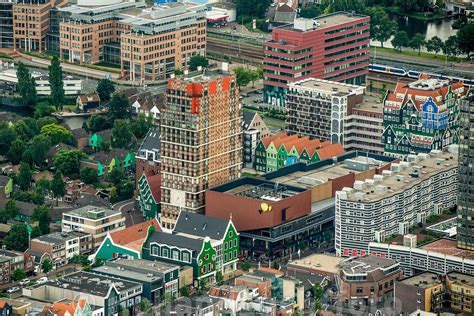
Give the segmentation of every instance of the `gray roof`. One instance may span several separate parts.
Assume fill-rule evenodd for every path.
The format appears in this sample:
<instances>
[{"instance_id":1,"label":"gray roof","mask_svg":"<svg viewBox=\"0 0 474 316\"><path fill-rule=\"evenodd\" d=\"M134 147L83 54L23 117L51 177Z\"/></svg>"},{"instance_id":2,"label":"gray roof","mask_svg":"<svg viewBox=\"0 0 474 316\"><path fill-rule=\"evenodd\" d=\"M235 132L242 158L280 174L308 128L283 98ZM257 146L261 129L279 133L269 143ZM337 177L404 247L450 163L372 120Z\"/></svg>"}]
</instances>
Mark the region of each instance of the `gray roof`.
<instances>
[{"instance_id":1,"label":"gray roof","mask_svg":"<svg viewBox=\"0 0 474 316\"><path fill-rule=\"evenodd\" d=\"M175 246L182 248L188 249L198 252L202 249L203 239L195 239L179 235L161 232L154 232L147 241L145 247L149 247L150 243L156 242L157 243Z\"/></svg>"},{"instance_id":2,"label":"gray roof","mask_svg":"<svg viewBox=\"0 0 474 316\"><path fill-rule=\"evenodd\" d=\"M248 130L248 128L254 118L256 114L256 112L246 111L243 112L243 117L244 129L247 130Z\"/></svg>"},{"instance_id":3,"label":"gray roof","mask_svg":"<svg viewBox=\"0 0 474 316\"><path fill-rule=\"evenodd\" d=\"M225 220L218 218L189 212L181 211L176 223L173 233L184 233L196 236L203 237L208 237L214 240L220 240L223 238L229 223L229 220Z\"/></svg>"},{"instance_id":4,"label":"gray roof","mask_svg":"<svg viewBox=\"0 0 474 316\"><path fill-rule=\"evenodd\" d=\"M41 263L41 259L43 255L48 254L45 252L34 250L29 248L29 249L26 250L26 254L27 253L32 256L33 261L36 265L37 264Z\"/></svg>"},{"instance_id":5,"label":"gray roof","mask_svg":"<svg viewBox=\"0 0 474 316\"><path fill-rule=\"evenodd\" d=\"M373 256L365 256L361 257L350 258L345 260L340 263L340 268L345 272L351 274L360 273L358 274L363 274L379 269L386 269L393 266L398 262L392 259Z\"/></svg>"},{"instance_id":6,"label":"gray roof","mask_svg":"<svg viewBox=\"0 0 474 316\"><path fill-rule=\"evenodd\" d=\"M65 241L72 239L89 235L89 234L77 231L72 231L70 232L54 232L44 235L39 236L32 240L36 240L39 241L43 243L54 244L64 244Z\"/></svg>"},{"instance_id":7,"label":"gray roof","mask_svg":"<svg viewBox=\"0 0 474 316\"><path fill-rule=\"evenodd\" d=\"M157 152L159 156L161 146L161 142L160 131L158 128L151 128L148 132L144 139L139 148L139 151L144 150Z\"/></svg>"}]
</instances>

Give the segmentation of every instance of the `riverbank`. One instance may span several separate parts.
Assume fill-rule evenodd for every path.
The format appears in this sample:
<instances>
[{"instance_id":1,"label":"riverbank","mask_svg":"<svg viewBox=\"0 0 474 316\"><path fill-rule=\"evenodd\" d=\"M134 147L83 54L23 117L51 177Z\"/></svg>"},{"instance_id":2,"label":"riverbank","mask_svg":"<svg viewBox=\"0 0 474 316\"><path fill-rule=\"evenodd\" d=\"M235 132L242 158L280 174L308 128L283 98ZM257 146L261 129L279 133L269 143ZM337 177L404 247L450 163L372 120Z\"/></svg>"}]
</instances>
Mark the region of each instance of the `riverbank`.
<instances>
[{"instance_id":1,"label":"riverbank","mask_svg":"<svg viewBox=\"0 0 474 316\"><path fill-rule=\"evenodd\" d=\"M414 51L407 48L403 48L401 52L392 48L373 46L370 47L371 54L376 60L377 56L382 54L380 53L386 53L392 55L396 57L402 56L411 57L411 59L417 59L421 63L427 59L432 61L436 61L440 63L447 62L445 61L458 63L460 62L464 62L462 58L455 57L451 56L446 57L446 55L442 54L437 55L432 53L422 52L418 55L418 51Z\"/></svg>"},{"instance_id":2,"label":"riverbank","mask_svg":"<svg viewBox=\"0 0 474 316\"><path fill-rule=\"evenodd\" d=\"M433 21L440 20L446 18L447 18L447 16L441 13L435 12L426 12L412 11L408 12L402 11L403 10L399 7L395 6L390 6L392 7L381 7L386 11L398 16L407 17L423 21Z\"/></svg>"}]
</instances>

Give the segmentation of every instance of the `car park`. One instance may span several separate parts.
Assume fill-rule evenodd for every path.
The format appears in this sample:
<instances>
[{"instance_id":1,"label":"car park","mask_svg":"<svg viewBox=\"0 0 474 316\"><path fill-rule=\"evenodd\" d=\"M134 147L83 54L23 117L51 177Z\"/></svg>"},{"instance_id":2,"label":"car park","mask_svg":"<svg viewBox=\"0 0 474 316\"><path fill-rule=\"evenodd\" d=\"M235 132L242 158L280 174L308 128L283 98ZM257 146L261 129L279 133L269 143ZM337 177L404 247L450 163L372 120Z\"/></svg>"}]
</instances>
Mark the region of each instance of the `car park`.
<instances>
[{"instance_id":1,"label":"car park","mask_svg":"<svg viewBox=\"0 0 474 316\"><path fill-rule=\"evenodd\" d=\"M13 288L9 288L7 291L7 293L12 294L10 293L14 293L20 291L20 288L18 287L11 287Z\"/></svg>"}]
</instances>

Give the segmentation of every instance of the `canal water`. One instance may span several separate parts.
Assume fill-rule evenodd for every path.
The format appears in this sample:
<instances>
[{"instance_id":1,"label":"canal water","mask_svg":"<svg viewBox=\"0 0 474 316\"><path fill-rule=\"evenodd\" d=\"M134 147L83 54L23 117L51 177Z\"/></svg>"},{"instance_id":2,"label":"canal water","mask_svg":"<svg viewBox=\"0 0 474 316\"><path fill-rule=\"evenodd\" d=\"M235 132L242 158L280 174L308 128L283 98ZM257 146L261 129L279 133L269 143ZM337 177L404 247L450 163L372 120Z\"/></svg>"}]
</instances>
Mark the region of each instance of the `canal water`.
<instances>
[{"instance_id":1,"label":"canal water","mask_svg":"<svg viewBox=\"0 0 474 316\"><path fill-rule=\"evenodd\" d=\"M449 36L457 34L457 30L451 28L455 20L454 18L448 18L440 20L430 21L424 21L407 17L396 15L389 14L391 19L397 22L399 31L406 31L410 39L412 37L417 33L420 33L424 35L426 40L428 40L435 36L437 36L444 41L449 38ZM389 41L384 42L384 47L394 48L391 44L391 39L387 40ZM380 46L380 42L376 41L371 41L371 45Z\"/></svg>"}]
</instances>

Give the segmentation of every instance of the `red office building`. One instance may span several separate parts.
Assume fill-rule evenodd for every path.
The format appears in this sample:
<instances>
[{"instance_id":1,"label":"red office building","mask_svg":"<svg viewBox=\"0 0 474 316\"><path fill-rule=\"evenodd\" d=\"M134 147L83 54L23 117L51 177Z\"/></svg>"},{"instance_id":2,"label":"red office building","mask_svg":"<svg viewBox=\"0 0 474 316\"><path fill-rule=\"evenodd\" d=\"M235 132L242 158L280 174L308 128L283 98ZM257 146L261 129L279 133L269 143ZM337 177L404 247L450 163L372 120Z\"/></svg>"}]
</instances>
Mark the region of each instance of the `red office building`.
<instances>
[{"instance_id":1,"label":"red office building","mask_svg":"<svg viewBox=\"0 0 474 316\"><path fill-rule=\"evenodd\" d=\"M358 85L364 84L368 71L369 57L370 17L346 12L338 12L313 19L301 18L294 19L294 25L288 25L273 29L272 34L272 40L265 43L264 52L264 85L266 101L272 104L274 108L285 109L285 97L288 83L308 78L316 78Z\"/></svg>"}]
</instances>

